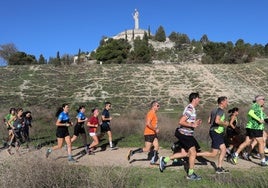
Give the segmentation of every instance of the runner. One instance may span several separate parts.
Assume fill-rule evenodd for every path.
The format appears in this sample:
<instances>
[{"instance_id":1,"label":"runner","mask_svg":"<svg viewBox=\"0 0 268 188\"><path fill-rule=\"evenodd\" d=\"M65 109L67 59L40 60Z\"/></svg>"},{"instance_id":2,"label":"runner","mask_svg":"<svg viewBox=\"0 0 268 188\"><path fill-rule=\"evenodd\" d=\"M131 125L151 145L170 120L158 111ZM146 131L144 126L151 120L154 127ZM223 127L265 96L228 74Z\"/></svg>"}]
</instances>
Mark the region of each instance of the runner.
<instances>
[{"instance_id":1,"label":"runner","mask_svg":"<svg viewBox=\"0 0 268 188\"><path fill-rule=\"evenodd\" d=\"M243 159L250 161L251 161L250 156L252 156L252 157L260 159L260 154L256 149L255 151L255 147L257 144L258 143L256 139L253 139L249 147L248 148L247 146L248 150L243 152L242 155ZM267 134L265 130L263 130L263 134L264 148L264 153L268 153L266 145L267 138ZM264 112L264 121L267 117L267 116ZM264 106L263 105L261 106L263 113L264 111ZM255 152L252 152L253 151Z\"/></svg>"},{"instance_id":2,"label":"runner","mask_svg":"<svg viewBox=\"0 0 268 188\"><path fill-rule=\"evenodd\" d=\"M13 142L15 143L16 153L19 154L19 149L22 142L21 130L23 125L24 125L24 118L22 117L23 111L23 109L22 108L18 108L16 111L16 116L9 120L9 124L11 125L13 131L14 137ZM10 145L7 150L10 155L12 155L11 149L12 147L12 145ZM12 121L13 123L13 124L11 123Z\"/></svg>"},{"instance_id":3,"label":"runner","mask_svg":"<svg viewBox=\"0 0 268 188\"><path fill-rule=\"evenodd\" d=\"M97 135L97 129L99 125L98 114L99 116L99 110L97 108L93 108L95 109L92 109L92 115L88 121L87 125L89 129L89 134L93 140L89 147L89 151L88 154L90 154L94 151L95 147L99 144L99 141Z\"/></svg>"},{"instance_id":4,"label":"runner","mask_svg":"<svg viewBox=\"0 0 268 188\"><path fill-rule=\"evenodd\" d=\"M208 157L215 157L219 154L218 158L218 162L216 170L216 174L227 173L230 171L225 169L222 166L223 161L226 154L226 146L224 142L224 133L225 127L229 126L229 122L225 120L225 116L224 109L228 106L228 102L227 97L223 96L222 96L217 99L218 107L211 112L209 119L210 129L209 134L212 141L211 148L213 149L209 152L205 151L206 152L201 152L197 153L197 156Z\"/></svg>"},{"instance_id":5,"label":"runner","mask_svg":"<svg viewBox=\"0 0 268 188\"><path fill-rule=\"evenodd\" d=\"M196 112L195 107L199 104L200 100L200 98L199 93L191 93L189 96L189 103L185 108L182 115L179 120L179 127L177 128L175 132L175 136L177 137L181 147L182 147L180 151L168 157L160 157L160 161L159 168L161 172L163 172L165 168L167 163L171 160L177 159L180 158L189 157L189 167L186 178L190 180L201 180L202 178L196 174L194 172L195 159L196 159L197 152L200 148L199 144L198 143L194 137L194 129L199 126L201 125L202 121L201 119L196 119Z\"/></svg>"},{"instance_id":6,"label":"runner","mask_svg":"<svg viewBox=\"0 0 268 188\"><path fill-rule=\"evenodd\" d=\"M14 119L16 115L16 109L14 108L10 108L9 112L10 113L6 115L4 119L4 121L8 131L7 146L9 147L11 145L14 138L14 135L12 127L13 127Z\"/></svg>"},{"instance_id":7,"label":"runner","mask_svg":"<svg viewBox=\"0 0 268 188\"><path fill-rule=\"evenodd\" d=\"M29 127L32 127L32 116L30 111L27 111L22 113L24 114L22 115L24 119L24 126L22 127L22 131L23 141L26 142L26 146L28 149L30 140L29 131Z\"/></svg>"},{"instance_id":8,"label":"runner","mask_svg":"<svg viewBox=\"0 0 268 188\"><path fill-rule=\"evenodd\" d=\"M237 141L238 132L237 131L237 121L238 123L237 117L239 113L239 109L236 107L233 108L228 111L229 115L230 113L229 118L229 126L227 126L226 134L227 138L227 143L228 147L226 151L229 156L232 152L234 152L234 148L236 148L237 147L239 143Z\"/></svg>"},{"instance_id":9,"label":"runner","mask_svg":"<svg viewBox=\"0 0 268 188\"><path fill-rule=\"evenodd\" d=\"M158 138L157 134L159 133L158 120L156 113L159 110L160 106L158 102L157 101L153 101L152 103L151 101L151 108L147 114L146 117L146 123L144 131L145 147L136 149L134 150L129 150L128 154L127 155L127 159L130 160L131 156L133 156L135 153L150 152L152 145L153 147L153 156L150 162L150 164L154 164L156 163L158 159L158 155L159 145Z\"/></svg>"},{"instance_id":10,"label":"runner","mask_svg":"<svg viewBox=\"0 0 268 188\"><path fill-rule=\"evenodd\" d=\"M85 122L87 122L88 119L86 118L85 113L84 115L86 108L85 110L85 106L79 106L79 109L78 107L77 113L78 113L76 117L77 121L75 126L74 129L74 133L71 139L71 143L75 141L78 137L80 133L81 135L83 140L84 148L85 146L85 151L88 152L87 139L85 130L84 126Z\"/></svg>"},{"instance_id":11,"label":"runner","mask_svg":"<svg viewBox=\"0 0 268 188\"><path fill-rule=\"evenodd\" d=\"M112 138L111 125L112 116L111 118L110 115L109 111L111 108L111 104L110 102L106 102L105 105L104 109L102 113L101 120L102 120L101 127L101 133L99 137L100 140L104 135L106 133L108 134L109 144L111 149L115 149L115 146L113 145Z\"/></svg>"},{"instance_id":12,"label":"runner","mask_svg":"<svg viewBox=\"0 0 268 188\"><path fill-rule=\"evenodd\" d=\"M53 147L48 149L46 153L46 157L48 158L52 151L62 148L63 143L64 139L67 145L68 157L68 161L72 162L76 162L74 158L72 157L72 153L71 138L69 134L68 127L73 125L73 124L70 120L68 112L69 112L69 108L68 104L63 104L61 108L60 107L56 113L57 120L56 123L57 129L56 133L57 139L57 145Z\"/></svg>"},{"instance_id":13,"label":"runner","mask_svg":"<svg viewBox=\"0 0 268 188\"><path fill-rule=\"evenodd\" d=\"M262 107L264 105L265 99L263 95L260 95L256 96L250 109L248 113L248 121L246 127L246 138L244 142L239 146L238 150L234 153L232 153L231 159L231 163L233 164L237 164L238 162L238 156L241 151L245 148L250 145L255 138L258 144L258 150L260 155L261 161L260 165L263 166L268 166L268 162L265 157L264 150L264 141L263 137L264 123L264 118L265 120L264 113Z\"/></svg>"}]
</instances>

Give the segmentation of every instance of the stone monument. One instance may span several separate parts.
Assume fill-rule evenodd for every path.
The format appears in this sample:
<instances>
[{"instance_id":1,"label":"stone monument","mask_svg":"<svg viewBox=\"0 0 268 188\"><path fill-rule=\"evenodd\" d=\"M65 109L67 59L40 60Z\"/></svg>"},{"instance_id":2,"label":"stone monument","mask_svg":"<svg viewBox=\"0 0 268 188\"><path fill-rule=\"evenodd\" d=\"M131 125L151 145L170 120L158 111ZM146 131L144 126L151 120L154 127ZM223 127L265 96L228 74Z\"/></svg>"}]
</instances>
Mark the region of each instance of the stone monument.
<instances>
[{"instance_id":1,"label":"stone monument","mask_svg":"<svg viewBox=\"0 0 268 188\"><path fill-rule=\"evenodd\" d=\"M139 29L139 13L137 9L135 9L133 16L135 22L135 26L134 29Z\"/></svg>"},{"instance_id":2,"label":"stone monument","mask_svg":"<svg viewBox=\"0 0 268 188\"><path fill-rule=\"evenodd\" d=\"M135 27L132 29L128 29L112 37L112 38L117 40L118 39L125 39L129 41L133 41L131 40L138 38L136 37L140 37L141 40L144 36L144 33L148 33L146 34L149 35L147 30L141 29L139 27L139 13L137 9L136 8L133 14L132 12L132 16L135 22ZM151 32L150 35L152 36Z\"/></svg>"}]
</instances>

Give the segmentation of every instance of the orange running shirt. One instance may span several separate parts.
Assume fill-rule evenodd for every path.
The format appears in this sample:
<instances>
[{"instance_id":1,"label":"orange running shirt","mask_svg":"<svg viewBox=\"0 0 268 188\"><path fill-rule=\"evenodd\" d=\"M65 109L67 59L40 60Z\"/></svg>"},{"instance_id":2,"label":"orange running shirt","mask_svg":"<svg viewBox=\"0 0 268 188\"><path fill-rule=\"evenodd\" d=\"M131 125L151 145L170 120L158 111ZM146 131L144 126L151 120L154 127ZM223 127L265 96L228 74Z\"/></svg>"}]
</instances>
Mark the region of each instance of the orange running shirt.
<instances>
[{"instance_id":1,"label":"orange running shirt","mask_svg":"<svg viewBox=\"0 0 268 188\"><path fill-rule=\"evenodd\" d=\"M146 124L149 121L151 125L154 129L154 130L153 130L146 125L144 132L144 135L152 135L156 134L155 131L155 128L156 130L158 120L156 115L155 111L151 110L147 113L146 120Z\"/></svg>"}]
</instances>

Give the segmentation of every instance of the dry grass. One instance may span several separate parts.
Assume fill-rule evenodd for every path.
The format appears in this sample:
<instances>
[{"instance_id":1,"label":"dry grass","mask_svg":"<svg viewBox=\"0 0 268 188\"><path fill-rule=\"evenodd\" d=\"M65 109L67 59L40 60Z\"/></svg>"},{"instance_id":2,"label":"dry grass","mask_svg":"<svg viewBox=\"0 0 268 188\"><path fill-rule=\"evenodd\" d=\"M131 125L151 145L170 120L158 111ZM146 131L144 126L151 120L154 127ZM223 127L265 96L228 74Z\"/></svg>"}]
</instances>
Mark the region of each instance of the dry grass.
<instances>
[{"instance_id":1,"label":"dry grass","mask_svg":"<svg viewBox=\"0 0 268 188\"><path fill-rule=\"evenodd\" d=\"M5 187L38 188L42 187L44 188L71 187L96 187L101 188L124 187L127 185L127 181L129 177L128 170L124 169L120 169L115 167L91 167L91 168L75 165L71 165L66 163L52 162L48 162L44 159L34 156L27 157L23 156L14 160L8 160L0 164L0 183L1 187Z\"/></svg>"}]
</instances>

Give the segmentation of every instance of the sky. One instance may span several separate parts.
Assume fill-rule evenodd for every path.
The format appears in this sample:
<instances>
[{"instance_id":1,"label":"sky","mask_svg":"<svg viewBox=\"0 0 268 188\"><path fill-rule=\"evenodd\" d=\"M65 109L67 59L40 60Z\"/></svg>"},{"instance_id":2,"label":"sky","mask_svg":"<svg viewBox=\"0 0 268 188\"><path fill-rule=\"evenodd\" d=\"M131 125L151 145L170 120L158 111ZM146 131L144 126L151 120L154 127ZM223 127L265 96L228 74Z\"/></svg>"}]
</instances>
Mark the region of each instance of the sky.
<instances>
[{"instance_id":1,"label":"sky","mask_svg":"<svg viewBox=\"0 0 268 188\"><path fill-rule=\"evenodd\" d=\"M268 1L264 0L166 0L5 0L0 1L0 45L11 43L15 44L18 50L35 56L38 61L41 53L47 60L51 57L56 57L58 50L61 55L67 54L74 55L78 53L79 49L84 52L90 52L96 49L103 36L111 37L126 30L134 28L134 20L132 15L136 8L139 13L139 28L147 30L150 26L150 30L154 35L159 26L163 26L167 37L172 32L187 34L190 39L199 40L205 33L209 40L215 42L224 42L231 41L234 43L239 39L243 39L245 43L266 45L268 42ZM4 62L0 60L0 65Z\"/></svg>"}]
</instances>

